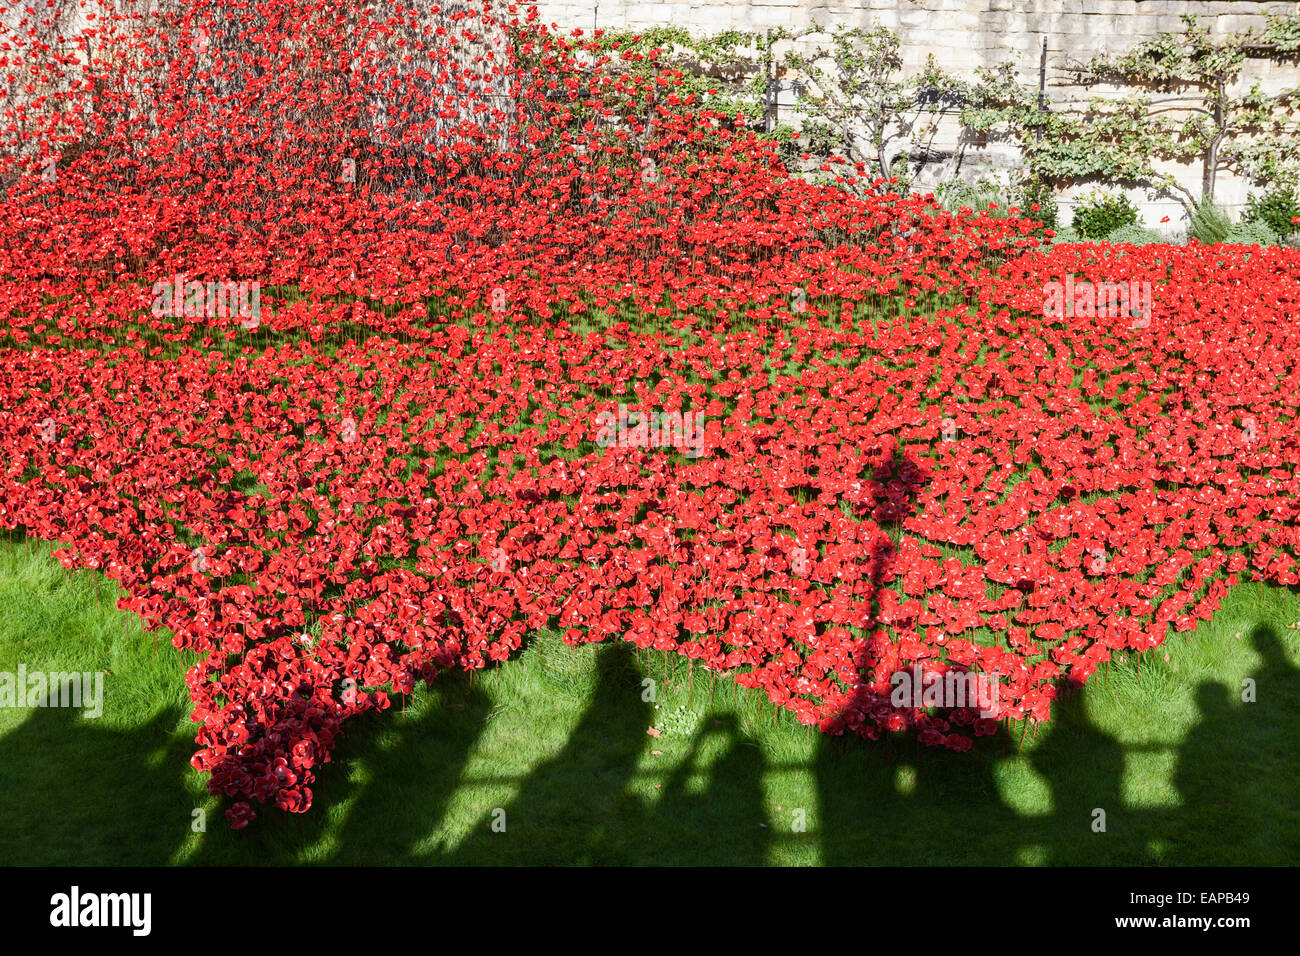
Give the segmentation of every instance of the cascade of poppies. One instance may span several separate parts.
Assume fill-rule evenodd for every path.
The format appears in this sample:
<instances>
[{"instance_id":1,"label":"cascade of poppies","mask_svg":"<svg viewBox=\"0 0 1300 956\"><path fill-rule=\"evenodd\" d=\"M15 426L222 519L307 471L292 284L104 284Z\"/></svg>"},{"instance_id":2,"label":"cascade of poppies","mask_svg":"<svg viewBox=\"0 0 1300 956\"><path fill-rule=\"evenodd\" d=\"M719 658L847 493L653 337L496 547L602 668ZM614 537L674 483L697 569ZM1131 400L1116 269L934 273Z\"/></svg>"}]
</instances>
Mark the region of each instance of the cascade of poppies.
<instances>
[{"instance_id":1,"label":"cascade of poppies","mask_svg":"<svg viewBox=\"0 0 1300 956\"><path fill-rule=\"evenodd\" d=\"M1242 575L1295 584L1299 254L1237 247L1040 246L1033 221L968 210L955 215L883 183L859 198L836 186L854 170L830 165L817 183L786 173L777 144L682 91L682 76L647 53L547 31L533 13L475 3L207 0L96 7L41 0L3 22L0 305L8 319L0 349L0 526L58 543L66 567L97 569L120 583L126 608L200 658L187 677L199 730L194 761L243 827L257 802L306 811L315 774L348 719L445 672L509 659L534 632L552 628L572 644L613 640L688 657L831 734L917 731L922 742L961 752L1004 719L1046 720L1061 681L1083 682L1114 655L1147 649L1207 618ZM995 706L896 706L890 677L917 668L932 676L979 673L998 686ZM1051 309L1044 289L1067 282L1150 290L1144 321L1094 308Z\"/></svg>"}]
</instances>

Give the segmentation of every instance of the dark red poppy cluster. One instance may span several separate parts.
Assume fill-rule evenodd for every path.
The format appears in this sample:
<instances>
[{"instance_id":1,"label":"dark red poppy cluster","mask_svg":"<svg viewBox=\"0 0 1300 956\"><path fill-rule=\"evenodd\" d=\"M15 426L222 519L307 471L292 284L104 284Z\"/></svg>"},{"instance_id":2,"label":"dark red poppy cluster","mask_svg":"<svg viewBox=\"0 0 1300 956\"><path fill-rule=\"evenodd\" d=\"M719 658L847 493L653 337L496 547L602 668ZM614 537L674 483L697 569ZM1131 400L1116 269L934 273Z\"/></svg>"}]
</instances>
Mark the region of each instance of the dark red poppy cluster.
<instances>
[{"instance_id":1,"label":"dark red poppy cluster","mask_svg":"<svg viewBox=\"0 0 1300 956\"><path fill-rule=\"evenodd\" d=\"M864 200L786 174L771 143L682 94L674 71L631 69L645 59L463 4L412 12L399 4L272 0L252 8L212 1L91 24L82 71L37 41L40 15L8 37L9 97L41 89L0 133L18 147L0 171L0 306L9 319L0 359L0 526L64 543L59 560L114 577L130 595L120 603L200 658L188 675L200 748L193 760L244 827L257 801L300 812L345 720L452 668L471 670L508 659L535 630L558 629L570 644L618 640L694 659L832 734L917 730L923 743L965 751L1001 719L1045 720L1061 680L1082 682L1114 654L1147 649L1207 618L1240 575L1296 584L1299 254L1281 249L1038 246L1031 221L944 213L929 201L879 190ZM1044 315L1044 287L1069 275L1099 283L1152 283L1151 320ZM997 709L893 707L890 675L917 665L927 673L975 672L998 680ZM259 320L153 309L156 282L260 281ZM703 454L669 442L597 442L601 419L622 409L704 415Z\"/></svg>"}]
</instances>

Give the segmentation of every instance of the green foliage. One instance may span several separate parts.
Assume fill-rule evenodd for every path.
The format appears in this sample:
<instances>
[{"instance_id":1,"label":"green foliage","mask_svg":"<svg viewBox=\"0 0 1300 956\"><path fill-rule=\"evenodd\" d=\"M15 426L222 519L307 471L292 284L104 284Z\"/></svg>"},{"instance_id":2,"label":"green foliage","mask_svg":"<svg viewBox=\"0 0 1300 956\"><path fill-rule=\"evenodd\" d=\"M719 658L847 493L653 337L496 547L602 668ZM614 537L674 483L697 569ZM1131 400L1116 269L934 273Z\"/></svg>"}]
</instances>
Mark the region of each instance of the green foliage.
<instances>
[{"instance_id":1,"label":"green foliage","mask_svg":"<svg viewBox=\"0 0 1300 956\"><path fill-rule=\"evenodd\" d=\"M1032 170L1028 185L1004 198L1054 229L1051 193L1064 184L1089 180L1145 185L1160 194L1175 196L1190 214L1202 194L1213 196L1217 172L1228 169L1255 183L1299 183L1300 88L1265 93L1258 83L1245 93L1230 93L1247 60L1290 60L1300 52L1300 15L1269 17L1265 29L1219 36L1188 14L1182 30L1159 34L1124 52L1069 65L1079 83L1110 83L1129 88L1129 96L1094 98L1080 110L1058 111L1046 102L1039 108L1037 83L1023 84L1019 67L1012 62L977 69L974 82L948 75L932 58L911 83L903 75L899 38L886 28L837 28L827 42L825 30L728 31L698 38L682 27L606 31L588 44L616 60L618 71L650 76L668 67L680 72L677 109L694 109L702 102L728 116L743 115L750 129L761 129L768 114L768 75L802 74L793 87L803 123L799 143L786 130L769 132L787 166L794 168L806 151L814 168L832 156L847 158L869 177L894 176L909 186L910 159L925 152L942 112L957 112L963 126L984 141L1014 142ZM1165 170L1164 161L1201 164L1201 189L1188 188ZM821 43L814 51L775 56L774 43L816 36ZM866 187L866 182L849 181L850 188Z\"/></svg>"},{"instance_id":2,"label":"green foliage","mask_svg":"<svg viewBox=\"0 0 1300 956\"><path fill-rule=\"evenodd\" d=\"M1070 226L1063 226L1055 230L1055 235L1051 241L1053 245L1065 243L1076 243L1082 241L1082 237Z\"/></svg>"},{"instance_id":3,"label":"green foliage","mask_svg":"<svg viewBox=\"0 0 1300 956\"><path fill-rule=\"evenodd\" d=\"M1295 186L1279 185L1261 195L1252 195L1249 199L1243 221L1247 223L1266 225L1275 235L1284 236L1300 230L1300 226L1293 223L1293 219L1300 217L1300 196Z\"/></svg>"},{"instance_id":4,"label":"green foliage","mask_svg":"<svg viewBox=\"0 0 1300 956\"><path fill-rule=\"evenodd\" d=\"M1103 239L1120 227L1138 224L1139 214L1137 207L1123 193L1113 194L1094 192L1075 211L1072 224L1075 230L1086 239Z\"/></svg>"},{"instance_id":5,"label":"green foliage","mask_svg":"<svg viewBox=\"0 0 1300 956\"><path fill-rule=\"evenodd\" d=\"M1012 204L1005 189L991 178L986 176L972 182L959 179L951 179L940 184L935 191L935 195L944 209L955 214L964 208L980 212L993 212L1001 217L1005 217L1009 208ZM997 207L995 212L989 207Z\"/></svg>"},{"instance_id":6,"label":"green foliage","mask_svg":"<svg viewBox=\"0 0 1300 956\"><path fill-rule=\"evenodd\" d=\"M1241 36L1221 38L1213 36L1208 28L1201 26L1195 14L1184 14L1181 18L1184 24L1184 33L1166 32L1142 41L1124 55L1099 55L1091 62L1092 74L1100 78L1107 76L1138 77L1146 80L1174 85L1193 77L1211 76L1235 73L1247 57Z\"/></svg>"},{"instance_id":7,"label":"green foliage","mask_svg":"<svg viewBox=\"0 0 1300 956\"><path fill-rule=\"evenodd\" d=\"M820 119L813 118L806 123L802 132L807 144L807 151L820 157L834 155L841 147L843 138L840 130L828 122Z\"/></svg>"},{"instance_id":8,"label":"green foliage","mask_svg":"<svg viewBox=\"0 0 1300 956\"><path fill-rule=\"evenodd\" d=\"M799 160L799 154L805 150L799 145L797 131L787 124L777 123L772 130L770 136L777 144L778 152L784 164L789 168L794 166Z\"/></svg>"},{"instance_id":9,"label":"green foliage","mask_svg":"<svg viewBox=\"0 0 1300 956\"><path fill-rule=\"evenodd\" d=\"M1036 85L1023 84L1015 62L977 70L975 83L959 84L961 124L983 137L1016 143L1036 175L1056 184L1096 179L1147 185L1162 194L1174 195L1190 212L1201 194L1213 196L1216 176L1221 169L1232 170L1253 182L1295 182L1300 180L1300 151L1294 147L1299 132L1300 88L1265 94L1258 83L1243 95L1229 93L1248 57L1276 60L1293 59L1300 46L1300 16L1272 17L1263 32L1214 35L1191 15L1183 16L1184 31L1160 34L1119 55L1101 55L1071 67L1079 84L1109 83L1135 91L1118 99L1097 97L1080 110L1054 112L1046 102L1040 109ZM1158 166L1162 160L1201 165L1201 190L1191 190Z\"/></svg>"},{"instance_id":10,"label":"green foliage","mask_svg":"<svg viewBox=\"0 0 1300 956\"><path fill-rule=\"evenodd\" d=\"M1041 222L1045 229L1055 229L1058 221L1059 209L1054 190L1048 182L1040 177L1034 176L1027 180L1020 189L1020 205L1025 216Z\"/></svg>"},{"instance_id":11,"label":"green foliage","mask_svg":"<svg viewBox=\"0 0 1300 956\"><path fill-rule=\"evenodd\" d=\"M1188 237L1206 245L1216 244L1224 241L1232 227L1231 219L1226 212L1211 199L1205 199L1196 208L1188 225Z\"/></svg>"},{"instance_id":12,"label":"green foliage","mask_svg":"<svg viewBox=\"0 0 1300 956\"><path fill-rule=\"evenodd\" d=\"M1278 244L1278 236L1267 224L1256 222L1242 222L1233 225L1223 241L1232 244L1268 246Z\"/></svg>"},{"instance_id":13,"label":"green foliage","mask_svg":"<svg viewBox=\"0 0 1300 956\"><path fill-rule=\"evenodd\" d=\"M699 715L693 710L689 709L684 705L680 705L675 709L663 711L659 716L656 722L656 726L663 735L671 737L690 737L695 731L699 723Z\"/></svg>"},{"instance_id":14,"label":"green foliage","mask_svg":"<svg viewBox=\"0 0 1300 956\"><path fill-rule=\"evenodd\" d=\"M703 105L726 116L742 116L749 129L762 130L767 113L766 90L767 67L771 57L771 44L776 39L744 31L725 31L714 35L696 36L680 26L638 30L604 30L599 38L582 44L594 48L599 56L611 59L608 70L611 75L626 74L644 79L659 76L665 71L673 71L675 103L658 102L655 108L683 113L695 112ZM602 91L603 96L615 95L607 89Z\"/></svg>"},{"instance_id":15,"label":"green foliage","mask_svg":"<svg viewBox=\"0 0 1300 956\"><path fill-rule=\"evenodd\" d=\"M1041 222L1044 229L1056 229L1058 206L1051 187L1039 179L1033 178L1018 184L1003 183L991 176L984 176L973 182L951 179L940 184L934 192L942 208L955 213L965 208L998 218L1007 218L1013 215Z\"/></svg>"},{"instance_id":16,"label":"green foliage","mask_svg":"<svg viewBox=\"0 0 1300 956\"><path fill-rule=\"evenodd\" d=\"M1121 226L1114 230L1105 237L1107 242L1122 244L1144 245L1160 243L1164 241L1158 232L1137 224L1129 224Z\"/></svg>"},{"instance_id":17,"label":"green foliage","mask_svg":"<svg viewBox=\"0 0 1300 956\"><path fill-rule=\"evenodd\" d=\"M1284 16L1268 15L1267 26L1259 38L1258 44L1279 53L1295 53L1300 51L1300 18L1292 16Z\"/></svg>"},{"instance_id":18,"label":"green foliage","mask_svg":"<svg viewBox=\"0 0 1300 956\"><path fill-rule=\"evenodd\" d=\"M804 127L812 152L822 155L840 155L871 170L872 175L884 178L896 177L908 183L908 157L915 144L933 136L940 112L953 84L931 61L915 82L905 81L899 37L884 26L868 30L840 27L832 34L829 46L820 46L808 55L793 51L786 57L786 66L800 72L807 81L796 86L797 104L807 118ZM800 36L825 32L813 29Z\"/></svg>"},{"instance_id":19,"label":"green foliage","mask_svg":"<svg viewBox=\"0 0 1300 956\"><path fill-rule=\"evenodd\" d=\"M1165 138L1159 155L1184 162L1198 160L1202 167L1202 196L1214 197L1216 177L1220 169L1231 169L1254 181L1284 180L1294 182L1300 168L1294 144L1297 133L1296 112L1300 105L1300 89L1266 93L1258 82L1242 95L1231 92L1248 57L1275 59L1294 59L1300 17L1271 17L1264 32L1215 35L1193 15L1183 15L1184 32L1161 34L1143 42L1122 56L1097 56L1083 73L1086 80L1147 85L1172 96L1148 101L1147 124ZM1176 118L1164 108L1170 104L1179 109L1192 108L1189 118Z\"/></svg>"}]
</instances>

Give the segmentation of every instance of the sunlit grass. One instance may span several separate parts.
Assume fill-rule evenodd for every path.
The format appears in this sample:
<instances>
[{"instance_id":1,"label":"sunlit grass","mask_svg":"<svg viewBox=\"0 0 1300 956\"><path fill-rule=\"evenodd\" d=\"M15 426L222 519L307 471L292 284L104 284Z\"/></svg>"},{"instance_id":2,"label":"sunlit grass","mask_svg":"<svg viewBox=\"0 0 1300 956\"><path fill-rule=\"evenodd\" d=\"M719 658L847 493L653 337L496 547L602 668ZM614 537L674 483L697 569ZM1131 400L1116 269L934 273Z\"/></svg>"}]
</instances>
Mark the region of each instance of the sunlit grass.
<instances>
[{"instance_id":1,"label":"sunlit grass","mask_svg":"<svg viewBox=\"0 0 1300 956\"><path fill-rule=\"evenodd\" d=\"M877 743L821 737L754 694L708 674L678 658L649 653L626 646L567 647L553 634L538 635L514 660L474 676L450 673L387 711L352 721L314 787L318 804L305 816L268 810L244 832L230 831L189 758L194 748L181 656L110 605L110 582L89 571L68 575L48 554L51 546L16 539L0 544L0 670L106 670L104 716L91 721L68 709L0 710L0 862L14 864L242 863L1013 864L1283 864L1300 854L1300 763L1291 744L1300 734L1300 647L1290 626L1300 615L1297 597L1286 590L1238 586L1211 624L1143 655L1140 679L1133 655L1056 705L1053 720L1019 745L1018 727L982 740L966 755L928 751L908 735ZM1240 700L1245 678L1255 680L1256 702ZM193 833L194 810L206 811L206 833ZM1106 832L1092 831L1097 809L1106 812ZM690 720L665 719L689 702Z\"/></svg>"}]
</instances>

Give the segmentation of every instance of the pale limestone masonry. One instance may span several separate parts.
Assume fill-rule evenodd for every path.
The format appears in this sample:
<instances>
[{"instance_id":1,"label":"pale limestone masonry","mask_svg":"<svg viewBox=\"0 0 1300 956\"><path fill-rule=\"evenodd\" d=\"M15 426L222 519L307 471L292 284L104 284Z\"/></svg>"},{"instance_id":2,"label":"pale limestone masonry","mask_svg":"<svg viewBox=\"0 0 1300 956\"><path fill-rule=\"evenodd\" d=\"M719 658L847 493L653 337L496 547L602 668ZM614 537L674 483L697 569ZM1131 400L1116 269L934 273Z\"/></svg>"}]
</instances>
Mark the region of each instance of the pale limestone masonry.
<instances>
[{"instance_id":1,"label":"pale limestone masonry","mask_svg":"<svg viewBox=\"0 0 1300 956\"><path fill-rule=\"evenodd\" d=\"M817 28L885 26L900 36L906 71L917 71L932 53L942 68L968 76L975 68L1013 61L1026 84L1038 82L1043 39L1047 41L1047 89L1053 103L1064 104L1119 91L1099 87L1084 90L1074 85L1065 65L1089 59L1096 52L1122 52L1143 38L1184 29L1180 15L1194 12L1213 32L1224 34L1262 28L1267 14L1300 14L1300 2L1252 2L1149 0L652 0L543 0L537 4L543 20L562 29L680 27L702 34L731 30L759 31L781 27L794 31ZM945 122L935 146L951 154L948 160L923 169L917 184L924 189L953 174L967 178L1020 165L1014 150L965 144L955 122ZM1178 227L1183 211L1177 202L1139 189L1129 193L1141 205L1148 224L1167 232ZM1269 90L1300 85L1300 70L1251 59L1242 73L1244 86L1258 79ZM1251 187L1220 171L1216 194L1232 212L1240 210ZM779 94L782 120L797 123L788 77ZM1199 190L1199 168L1169 167L1184 184ZM1062 198L1063 220L1068 220L1068 211L1081 190L1072 190Z\"/></svg>"},{"instance_id":2,"label":"pale limestone masonry","mask_svg":"<svg viewBox=\"0 0 1300 956\"><path fill-rule=\"evenodd\" d=\"M931 52L950 70L994 64L1013 58L1023 62L1026 73L1036 73L1041 39L1047 36L1049 56L1066 54L1078 57L1095 51L1122 49L1143 37L1181 29L1180 14L1196 13L1216 32L1233 32L1262 27L1265 14L1300 13L1300 2L1230 2L1226 0L1179 2L1172 0L650 0L541 0L537 5L543 21L564 28L631 28L679 26L703 33L783 27L792 30L839 25L865 27L882 24L900 35L909 66L920 66Z\"/></svg>"}]
</instances>

